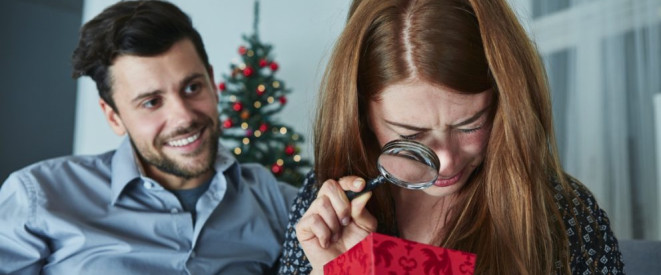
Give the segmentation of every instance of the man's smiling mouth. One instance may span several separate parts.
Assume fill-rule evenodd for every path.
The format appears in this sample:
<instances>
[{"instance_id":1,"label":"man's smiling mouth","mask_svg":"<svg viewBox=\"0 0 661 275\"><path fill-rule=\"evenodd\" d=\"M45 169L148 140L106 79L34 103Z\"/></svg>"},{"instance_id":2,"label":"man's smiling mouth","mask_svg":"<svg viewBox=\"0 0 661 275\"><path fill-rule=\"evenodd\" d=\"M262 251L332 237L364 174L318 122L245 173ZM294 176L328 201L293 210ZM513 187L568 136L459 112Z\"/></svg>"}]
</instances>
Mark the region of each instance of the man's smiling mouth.
<instances>
[{"instance_id":1,"label":"man's smiling mouth","mask_svg":"<svg viewBox=\"0 0 661 275\"><path fill-rule=\"evenodd\" d=\"M176 140L169 141L168 140L167 145L174 147L182 147L187 145L197 140L200 136L201 132L198 132L193 135L188 137Z\"/></svg>"}]
</instances>

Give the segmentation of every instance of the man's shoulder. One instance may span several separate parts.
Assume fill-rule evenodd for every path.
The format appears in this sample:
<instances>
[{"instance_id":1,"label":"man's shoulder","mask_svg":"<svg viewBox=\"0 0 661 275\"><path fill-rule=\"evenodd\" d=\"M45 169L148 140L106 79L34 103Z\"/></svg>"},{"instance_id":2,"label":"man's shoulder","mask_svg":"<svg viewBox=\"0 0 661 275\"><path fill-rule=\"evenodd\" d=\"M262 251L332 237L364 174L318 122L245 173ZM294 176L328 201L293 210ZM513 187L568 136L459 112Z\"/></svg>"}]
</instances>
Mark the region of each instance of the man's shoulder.
<instances>
[{"instance_id":1,"label":"man's shoulder","mask_svg":"<svg viewBox=\"0 0 661 275\"><path fill-rule=\"evenodd\" d=\"M71 171L72 168L96 170L97 169L102 169L105 167L109 167L115 150L96 155L73 155L57 157L40 161L27 166L15 172L15 173L28 174L43 174Z\"/></svg>"},{"instance_id":2,"label":"man's shoulder","mask_svg":"<svg viewBox=\"0 0 661 275\"><path fill-rule=\"evenodd\" d=\"M257 163L240 163L236 162L239 168L239 174L241 178L243 184L250 186L258 187L258 186L266 188L276 186L278 182L274 175L262 165Z\"/></svg>"},{"instance_id":3,"label":"man's shoulder","mask_svg":"<svg viewBox=\"0 0 661 275\"><path fill-rule=\"evenodd\" d=\"M7 179L5 183L12 182L33 183L38 186L74 181L79 178L89 177L89 175L102 176L110 176L110 165L114 151L110 151L96 155L74 155L57 157L40 161L27 166L12 173Z\"/></svg>"},{"instance_id":4,"label":"man's shoulder","mask_svg":"<svg viewBox=\"0 0 661 275\"><path fill-rule=\"evenodd\" d=\"M295 187L289 184L283 182L279 182L271 172L262 165L257 163L240 163L239 165L241 181L240 185L251 189L256 194L260 196L281 196L286 201L287 205L292 201L297 191Z\"/></svg>"}]
</instances>

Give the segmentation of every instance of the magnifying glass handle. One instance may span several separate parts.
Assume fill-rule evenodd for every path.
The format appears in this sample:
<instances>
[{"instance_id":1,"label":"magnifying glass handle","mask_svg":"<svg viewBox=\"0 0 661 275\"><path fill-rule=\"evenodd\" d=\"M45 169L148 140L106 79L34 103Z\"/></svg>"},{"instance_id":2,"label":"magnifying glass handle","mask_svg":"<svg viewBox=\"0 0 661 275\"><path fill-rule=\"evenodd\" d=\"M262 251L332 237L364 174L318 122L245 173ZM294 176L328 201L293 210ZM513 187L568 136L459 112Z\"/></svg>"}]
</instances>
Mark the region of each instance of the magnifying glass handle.
<instances>
[{"instance_id":1,"label":"magnifying glass handle","mask_svg":"<svg viewBox=\"0 0 661 275\"><path fill-rule=\"evenodd\" d=\"M345 193L347 197L350 201L354 199L356 197L364 193L372 190L385 181L385 178L381 175L378 176L378 177L367 182L363 190L362 190L358 192L349 191L345 191Z\"/></svg>"}]
</instances>

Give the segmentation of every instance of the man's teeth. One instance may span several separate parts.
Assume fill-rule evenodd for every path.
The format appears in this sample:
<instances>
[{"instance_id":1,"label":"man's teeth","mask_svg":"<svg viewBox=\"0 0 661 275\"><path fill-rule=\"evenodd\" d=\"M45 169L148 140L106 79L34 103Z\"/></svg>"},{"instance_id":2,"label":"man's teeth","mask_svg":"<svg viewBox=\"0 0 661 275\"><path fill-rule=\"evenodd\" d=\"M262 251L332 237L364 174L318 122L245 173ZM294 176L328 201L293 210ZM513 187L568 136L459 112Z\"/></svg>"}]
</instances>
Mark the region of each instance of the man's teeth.
<instances>
[{"instance_id":1,"label":"man's teeth","mask_svg":"<svg viewBox=\"0 0 661 275\"><path fill-rule=\"evenodd\" d=\"M195 141L199 138L199 133L196 134L187 138L185 138L178 140L170 141L169 140L168 145L172 146L177 147L185 146Z\"/></svg>"}]
</instances>

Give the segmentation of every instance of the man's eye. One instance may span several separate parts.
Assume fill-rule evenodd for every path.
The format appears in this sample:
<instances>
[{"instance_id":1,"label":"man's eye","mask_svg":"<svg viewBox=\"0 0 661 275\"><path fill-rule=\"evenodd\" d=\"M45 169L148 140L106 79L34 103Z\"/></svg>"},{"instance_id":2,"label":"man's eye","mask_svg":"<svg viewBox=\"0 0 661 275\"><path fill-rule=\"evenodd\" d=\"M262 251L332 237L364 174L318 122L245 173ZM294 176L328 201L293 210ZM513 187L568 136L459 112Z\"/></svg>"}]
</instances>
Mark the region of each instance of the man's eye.
<instances>
[{"instance_id":1,"label":"man's eye","mask_svg":"<svg viewBox=\"0 0 661 275\"><path fill-rule=\"evenodd\" d=\"M184 92L186 94L194 94L198 92L201 88L201 85L198 83L193 83L191 84L186 86Z\"/></svg>"},{"instance_id":2,"label":"man's eye","mask_svg":"<svg viewBox=\"0 0 661 275\"><path fill-rule=\"evenodd\" d=\"M143 102L142 105L143 108L151 109L156 107L161 103L160 98L152 98L154 99L150 99Z\"/></svg>"}]
</instances>

